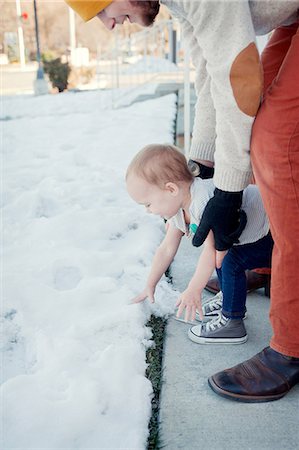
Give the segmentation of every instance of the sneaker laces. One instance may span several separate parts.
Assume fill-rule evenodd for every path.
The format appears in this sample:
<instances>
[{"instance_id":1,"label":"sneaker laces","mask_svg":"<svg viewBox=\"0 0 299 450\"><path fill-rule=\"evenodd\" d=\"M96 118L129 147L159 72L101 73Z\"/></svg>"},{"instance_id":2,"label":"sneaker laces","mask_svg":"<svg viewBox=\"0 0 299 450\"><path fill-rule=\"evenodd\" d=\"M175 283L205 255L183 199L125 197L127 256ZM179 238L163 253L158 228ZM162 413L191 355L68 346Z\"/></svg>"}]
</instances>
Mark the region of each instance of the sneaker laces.
<instances>
[{"instance_id":1,"label":"sneaker laces","mask_svg":"<svg viewBox=\"0 0 299 450\"><path fill-rule=\"evenodd\" d=\"M206 302L203 306L204 314L210 313L215 311L219 311L222 308L223 298L222 292L221 291L213 297L212 298L212 299Z\"/></svg>"},{"instance_id":2,"label":"sneaker laces","mask_svg":"<svg viewBox=\"0 0 299 450\"><path fill-rule=\"evenodd\" d=\"M221 314L219 314L219 316L217 318L213 319L209 322L207 322L204 326L206 327L206 331L214 331L217 329L219 329L226 325L229 319L230 318L227 318Z\"/></svg>"}]
</instances>

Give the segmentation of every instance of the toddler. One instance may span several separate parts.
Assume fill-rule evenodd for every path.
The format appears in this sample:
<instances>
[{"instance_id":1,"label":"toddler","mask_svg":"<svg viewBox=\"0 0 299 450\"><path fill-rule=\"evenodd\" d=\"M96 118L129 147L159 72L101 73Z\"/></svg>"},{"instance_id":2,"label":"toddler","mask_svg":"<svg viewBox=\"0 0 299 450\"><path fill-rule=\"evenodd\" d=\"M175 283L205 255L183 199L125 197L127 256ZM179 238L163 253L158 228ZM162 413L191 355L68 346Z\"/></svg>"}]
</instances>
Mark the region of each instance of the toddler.
<instances>
[{"instance_id":1,"label":"toddler","mask_svg":"<svg viewBox=\"0 0 299 450\"><path fill-rule=\"evenodd\" d=\"M247 216L247 223L237 243L229 250L223 260L221 268L217 270L223 297L201 305L202 292L216 266L216 254L213 235L211 230L206 240L194 273L186 289L179 297L177 303L177 318L185 311L185 321L195 320L197 310L202 321L197 325L190 328L188 335L191 340L199 344L218 343L240 344L247 340L247 335L243 320L246 308L246 276L244 272L248 269L270 267L273 241L269 231L269 225L258 189L254 184L244 190L242 208ZM148 298L153 303L156 285L171 263L178 249L183 236L193 237L207 203L213 195L215 187L212 179L195 178L188 169L186 158L177 148L171 145L152 144L146 147L137 154L128 167L126 176L127 190L132 199L146 208L147 212L162 216L168 223L166 234L162 242L156 250L145 288L133 301L140 302Z\"/></svg>"}]
</instances>

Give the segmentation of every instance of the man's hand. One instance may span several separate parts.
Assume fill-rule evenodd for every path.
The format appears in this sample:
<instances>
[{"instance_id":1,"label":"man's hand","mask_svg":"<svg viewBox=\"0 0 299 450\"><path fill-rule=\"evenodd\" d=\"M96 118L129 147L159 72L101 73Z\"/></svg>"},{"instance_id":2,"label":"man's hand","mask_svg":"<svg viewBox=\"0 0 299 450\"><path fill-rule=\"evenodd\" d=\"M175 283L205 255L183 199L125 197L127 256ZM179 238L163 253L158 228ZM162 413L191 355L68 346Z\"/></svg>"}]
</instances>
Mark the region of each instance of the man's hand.
<instances>
[{"instance_id":1,"label":"man's hand","mask_svg":"<svg viewBox=\"0 0 299 450\"><path fill-rule=\"evenodd\" d=\"M203 213L201 221L192 240L192 244L197 247L203 244L210 230L212 230L215 238L215 248L219 251L225 251L232 247L233 244L239 242L238 240L247 223L246 213L241 208L243 191L239 192L226 192L216 188L214 192L214 196L209 200Z\"/></svg>"},{"instance_id":2,"label":"man's hand","mask_svg":"<svg viewBox=\"0 0 299 450\"><path fill-rule=\"evenodd\" d=\"M154 295L155 291L155 289L156 288L147 286L140 294L131 300L131 303L138 303L142 302L147 298L149 299L151 303L154 303L155 301Z\"/></svg>"},{"instance_id":3,"label":"man's hand","mask_svg":"<svg viewBox=\"0 0 299 450\"><path fill-rule=\"evenodd\" d=\"M200 163L202 162L191 160L191 158L188 162L188 167L190 171L195 177L199 177L202 179L206 179L213 178L214 174L214 168L209 161L205 161L206 164Z\"/></svg>"},{"instance_id":4,"label":"man's hand","mask_svg":"<svg viewBox=\"0 0 299 450\"><path fill-rule=\"evenodd\" d=\"M181 295L176 303L176 307L178 307L178 310L176 316L179 318L182 314L185 308L185 321L190 321L188 320L195 321L196 311L198 311L201 319L202 319L203 315L202 316L201 296L198 292L191 289L187 288Z\"/></svg>"}]
</instances>

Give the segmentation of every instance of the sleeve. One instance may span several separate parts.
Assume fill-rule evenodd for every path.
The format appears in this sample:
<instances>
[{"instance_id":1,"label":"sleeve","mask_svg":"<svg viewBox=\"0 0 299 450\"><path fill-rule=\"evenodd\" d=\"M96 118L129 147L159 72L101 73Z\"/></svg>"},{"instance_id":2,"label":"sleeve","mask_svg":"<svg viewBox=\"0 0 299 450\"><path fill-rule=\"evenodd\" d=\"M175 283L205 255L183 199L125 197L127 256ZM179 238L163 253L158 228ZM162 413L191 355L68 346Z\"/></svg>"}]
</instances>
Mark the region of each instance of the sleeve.
<instances>
[{"instance_id":1,"label":"sleeve","mask_svg":"<svg viewBox=\"0 0 299 450\"><path fill-rule=\"evenodd\" d=\"M190 49L192 61L196 69L195 85L195 89L197 100L195 107L195 115L192 136L191 148L188 157L191 159L201 159L215 162L214 159L216 133L216 116L214 106L211 95L210 84L210 78L206 69L206 62L203 57L202 52L192 32L192 27L188 26L188 24L184 24L183 29L183 38L185 43Z\"/></svg>"},{"instance_id":2,"label":"sleeve","mask_svg":"<svg viewBox=\"0 0 299 450\"><path fill-rule=\"evenodd\" d=\"M251 175L250 156L250 138L253 121L260 103L262 88L262 73L248 1L242 0L229 1L183 0L184 7L187 14L186 18L192 29L192 34L198 45L197 67L198 77L202 77L198 91L199 96L196 107L196 121L194 125L193 142L191 148L191 155L198 148L198 157L205 159L213 139L209 123L213 115L216 133L214 158L215 164L214 182L217 187L225 191L239 191L245 188L249 183ZM209 130L209 136L202 131L205 124ZM210 93L210 104L207 99ZM202 138L207 140L201 143Z\"/></svg>"}]
</instances>

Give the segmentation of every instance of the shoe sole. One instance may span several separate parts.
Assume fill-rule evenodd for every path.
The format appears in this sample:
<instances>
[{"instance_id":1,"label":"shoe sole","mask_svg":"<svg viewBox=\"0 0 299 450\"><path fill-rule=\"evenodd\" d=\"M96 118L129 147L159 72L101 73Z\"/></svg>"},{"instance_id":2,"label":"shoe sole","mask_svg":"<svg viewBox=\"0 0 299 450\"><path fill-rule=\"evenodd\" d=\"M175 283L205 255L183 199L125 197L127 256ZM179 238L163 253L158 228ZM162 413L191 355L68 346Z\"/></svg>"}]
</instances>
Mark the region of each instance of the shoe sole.
<instances>
[{"instance_id":1,"label":"shoe sole","mask_svg":"<svg viewBox=\"0 0 299 450\"><path fill-rule=\"evenodd\" d=\"M246 342L248 338L247 335L241 337L235 338L214 338L200 337L196 335L192 332L192 329L188 329L188 337L194 342L200 344L242 344Z\"/></svg>"},{"instance_id":2,"label":"shoe sole","mask_svg":"<svg viewBox=\"0 0 299 450\"><path fill-rule=\"evenodd\" d=\"M215 314L207 314L203 317L205 317L208 319L205 321L208 321L218 316L219 316L220 312L220 310ZM243 320L247 319L247 309L244 314ZM200 320L196 318L197 321L200 322L201 322Z\"/></svg>"},{"instance_id":3,"label":"shoe sole","mask_svg":"<svg viewBox=\"0 0 299 450\"><path fill-rule=\"evenodd\" d=\"M214 289L206 286L204 289L205 290L208 292L215 294L216 294L220 292L219 289Z\"/></svg>"},{"instance_id":4,"label":"shoe sole","mask_svg":"<svg viewBox=\"0 0 299 450\"><path fill-rule=\"evenodd\" d=\"M198 322L197 321L193 321L189 320L187 321L182 318L179 317L179 318L174 315L173 318L175 321L185 323L183 324L194 325L198 325Z\"/></svg>"},{"instance_id":5,"label":"shoe sole","mask_svg":"<svg viewBox=\"0 0 299 450\"><path fill-rule=\"evenodd\" d=\"M173 319L179 322L185 323L186 324L195 326L203 322L208 322L219 315L219 314L212 315L208 316L208 315L203 317L203 320L200 320L199 317L197 318L193 321L189 320L187 321L182 317L176 317L176 313L172 316L173 318Z\"/></svg>"},{"instance_id":6,"label":"shoe sole","mask_svg":"<svg viewBox=\"0 0 299 450\"><path fill-rule=\"evenodd\" d=\"M289 391L280 394L265 396L250 396L232 393L221 388L214 382L213 377L208 378L208 383L210 387L216 394L228 399L235 401L237 401L247 403L257 403L268 402L278 400L287 394Z\"/></svg>"},{"instance_id":7,"label":"shoe sole","mask_svg":"<svg viewBox=\"0 0 299 450\"><path fill-rule=\"evenodd\" d=\"M199 324L200 323L205 323L210 321L215 318L219 316L219 313L213 314L208 314L203 317L203 320L199 320L201 319L198 317L195 318L195 321L188 320L188 321L181 317L176 317L176 312L173 316L172 315L173 319L179 322L186 323L184 324L192 325L194 326ZM244 321L247 317L247 312L245 312L243 319Z\"/></svg>"},{"instance_id":8,"label":"shoe sole","mask_svg":"<svg viewBox=\"0 0 299 450\"><path fill-rule=\"evenodd\" d=\"M259 289L266 289L266 284L263 285L255 287L251 287L253 288L247 290L246 293L248 294L255 291ZM205 287L204 290L215 295L219 293L220 292L219 289L214 289L209 287Z\"/></svg>"}]
</instances>

